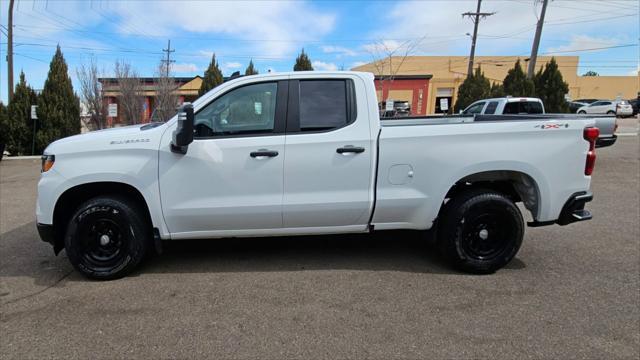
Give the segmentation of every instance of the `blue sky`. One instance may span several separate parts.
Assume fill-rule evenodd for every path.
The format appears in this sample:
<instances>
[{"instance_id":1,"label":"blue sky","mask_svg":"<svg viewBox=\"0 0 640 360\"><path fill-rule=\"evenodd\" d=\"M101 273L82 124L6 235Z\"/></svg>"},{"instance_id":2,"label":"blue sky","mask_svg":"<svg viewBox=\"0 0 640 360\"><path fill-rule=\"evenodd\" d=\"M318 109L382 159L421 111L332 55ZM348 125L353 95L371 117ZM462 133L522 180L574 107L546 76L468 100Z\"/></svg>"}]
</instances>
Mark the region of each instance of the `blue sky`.
<instances>
[{"instance_id":1,"label":"blue sky","mask_svg":"<svg viewBox=\"0 0 640 360\"><path fill-rule=\"evenodd\" d=\"M473 24L470 20L462 17L461 13L475 10L476 1L260 1L251 2L196 1L30 0L16 0L14 11L14 65L15 79L23 69L29 83L36 89L42 88L55 47L59 43L70 68L70 74L77 92L76 67L95 58L105 77L112 75L114 61L119 60L129 61L141 76L153 76L170 38L175 76L201 75L215 51L225 75L244 70L251 58L260 72L291 70L298 51L303 47L310 56L317 70L347 69L372 60L377 44L383 43L392 48L408 43L415 44L414 55L468 55ZM580 55L580 74L593 69L602 75L634 75L638 72L640 28L640 0L599 1L555 0L549 4L540 50L541 54ZM531 0L498 1L484 0L482 10L497 13L481 22L476 55L528 55L541 3ZM6 102L6 35L8 0L0 1L1 44L0 99Z\"/></svg>"}]
</instances>

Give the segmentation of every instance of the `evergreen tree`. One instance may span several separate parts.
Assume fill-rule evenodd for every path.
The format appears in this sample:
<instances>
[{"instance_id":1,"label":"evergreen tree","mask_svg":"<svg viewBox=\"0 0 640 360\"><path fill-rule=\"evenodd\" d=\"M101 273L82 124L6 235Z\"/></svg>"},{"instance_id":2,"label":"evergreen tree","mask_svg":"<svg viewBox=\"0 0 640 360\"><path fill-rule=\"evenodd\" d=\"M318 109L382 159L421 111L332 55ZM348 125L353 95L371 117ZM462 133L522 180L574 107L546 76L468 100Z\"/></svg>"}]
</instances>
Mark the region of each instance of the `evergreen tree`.
<instances>
[{"instance_id":1,"label":"evergreen tree","mask_svg":"<svg viewBox=\"0 0 640 360\"><path fill-rule=\"evenodd\" d=\"M8 151L14 155L23 154L31 154L32 148L34 122L31 118L31 106L37 104L37 96L34 90L27 84L24 72L20 73L19 81L16 85L13 98L7 109L7 138L6 147Z\"/></svg>"},{"instance_id":2,"label":"evergreen tree","mask_svg":"<svg viewBox=\"0 0 640 360\"><path fill-rule=\"evenodd\" d=\"M511 96L518 97L529 97L534 96L535 92L535 86L532 80L527 78L521 66L519 58L515 64L514 68L509 70L503 82L504 93Z\"/></svg>"},{"instance_id":3,"label":"evergreen tree","mask_svg":"<svg viewBox=\"0 0 640 360\"><path fill-rule=\"evenodd\" d=\"M503 85L497 83L493 83L491 86L490 91L490 97L493 98L498 98L506 96L505 91Z\"/></svg>"},{"instance_id":4,"label":"evergreen tree","mask_svg":"<svg viewBox=\"0 0 640 360\"><path fill-rule=\"evenodd\" d=\"M590 70L588 71L581 76L599 76L599 73L595 72L597 71Z\"/></svg>"},{"instance_id":5,"label":"evergreen tree","mask_svg":"<svg viewBox=\"0 0 640 360\"><path fill-rule=\"evenodd\" d=\"M472 76L467 77L459 87L455 107L455 111L457 112L464 109L473 102L491 96L491 86L489 81L478 66Z\"/></svg>"},{"instance_id":6,"label":"evergreen tree","mask_svg":"<svg viewBox=\"0 0 640 360\"><path fill-rule=\"evenodd\" d=\"M38 123L38 127L36 137L36 153L41 153L46 147L50 143L58 139L80 133L80 110L79 99L74 93L71 80L68 74L68 67L59 46L58 46L50 64L48 75L45 81L43 90L38 99L38 107L37 111Z\"/></svg>"},{"instance_id":7,"label":"evergreen tree","mask_svg":"<svg viewBox=\"0 0 640 360\"><path fill-rule=\"evenodd\" d=\"M250 62L248 66L245 71L245 75L254 75L258 74L258 72L255 68L253 63L251 59Z\"/></svg>"},{"instance_id":8,"label":"evergreen tree","mask_svg":"<svg viewBox=\"0 0 640 360\"><path fill-rule=\"evenodd\" d=\"M295 71L310 71L314 70L312 66L311 61L308 56L304 51L302 48L301 52L296 59L296 62L293 69Z\"/></svg>"},{"instance_id":9,"label":"evergreen tree","mask_svg":"<svg viewBox=\"0 0 640 360\"><path fill-rule=\"evenodd\" d=\"M535 75L534 80L536 92L536 96L542 100L547 113L565 113L569 111L568 105L565 96L569 91L568 84L564 81L561 73L558 68L557 63L553 57L550 62L545 65L544 70L542 69Z\"/></svg>"},{"instance_id":10,"label":"evergreen tree","mask_svg":"<svg viewBox=\"0 0 640 360\"><path fill-rule=\"evenodd\" d=\"M201 86L197 95L201 96L217 86L224 82L223 76L216 58L213 53L211 61L206 71L205 71L203 80Z\"/></svg>"}]
</instances>

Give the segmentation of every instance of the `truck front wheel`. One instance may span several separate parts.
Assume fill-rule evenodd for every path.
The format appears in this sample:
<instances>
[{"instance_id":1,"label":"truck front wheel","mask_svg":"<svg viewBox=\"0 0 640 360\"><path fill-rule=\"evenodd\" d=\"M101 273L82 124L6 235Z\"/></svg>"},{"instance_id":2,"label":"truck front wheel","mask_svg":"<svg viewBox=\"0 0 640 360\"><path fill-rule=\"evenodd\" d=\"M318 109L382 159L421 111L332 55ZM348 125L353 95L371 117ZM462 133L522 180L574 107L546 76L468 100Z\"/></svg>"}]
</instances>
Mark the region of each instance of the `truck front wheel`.
<instances>
[{"instance_id":1,"label":"truck front wheel","mask_svg":"<svg viewBox=\"0 0 640 360\"><path fill-rule=\"evenodd\" d=\"M147 223L135 204L123 198L103 196L91 199L82 204L70 219L65 238L65 250L70 261L75 268L85 276L93 279L106 280L119 278L126 275L137 266L144 257L147 250L151 234Z\"/></svg>"},{"instance_id":2,"label":"truck front wheel","mask_svg":"<svg viewBox=\"0 0 640 360\"><path fill-rule=\"evenodd\" d=\"M489 190L478 189L468 191L460 194L445 204L438 234L439 247L444 256L457 268L466 272L481 274L492 273L509 263L515 256L521 246L524 233L524 221L518 208L510 199L499 193Z\"/></svg>"}]
</instances>

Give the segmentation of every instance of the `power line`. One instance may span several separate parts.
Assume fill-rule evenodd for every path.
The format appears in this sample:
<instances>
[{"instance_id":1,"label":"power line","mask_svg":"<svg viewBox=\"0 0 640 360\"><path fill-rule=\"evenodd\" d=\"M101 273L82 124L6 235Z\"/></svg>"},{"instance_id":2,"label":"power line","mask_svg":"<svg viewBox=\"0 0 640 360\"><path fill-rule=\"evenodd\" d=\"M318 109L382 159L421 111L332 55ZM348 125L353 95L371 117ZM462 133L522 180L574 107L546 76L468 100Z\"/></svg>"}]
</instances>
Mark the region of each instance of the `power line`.
<instances>
[{"instance_id":1,"label":"power line","mask_svg":"<svg viewBox=\"0 0 640 360\"><path fill-rule=\"evenodd\" d=\"M548 52L543 54L544 55L550 55L560 53L584 52L587 51L595 51L609 49L619 48L636 47L639 45L637 44L625 44L621 45L618 45L603 47L588 48L580 49L569 50L553 51Z\"/></svg>"}]
</instances>

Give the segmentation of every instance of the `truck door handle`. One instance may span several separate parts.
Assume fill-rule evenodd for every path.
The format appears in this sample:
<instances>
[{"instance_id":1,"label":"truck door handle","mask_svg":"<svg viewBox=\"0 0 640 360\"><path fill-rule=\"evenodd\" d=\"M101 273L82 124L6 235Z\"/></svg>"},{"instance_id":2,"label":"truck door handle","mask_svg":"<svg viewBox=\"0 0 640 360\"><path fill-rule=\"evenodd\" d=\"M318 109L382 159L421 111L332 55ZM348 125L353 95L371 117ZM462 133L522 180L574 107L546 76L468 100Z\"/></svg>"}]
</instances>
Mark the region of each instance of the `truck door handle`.
<instances>
[{"instance_id":1,"label":"truck door handle","mask_svg":"<svg viewBox=\"0 0 640 360\"><path fill-rule=\"evenodd\" d=\"M355 147L350 145L346 145L346 146L339 148L335 151L339 154L354 153L361 153L365 151L365 148L361 147Z\"/></svg>"},{"instance_id":2,"label":"truck door handle","mask_svg":"<svg viewBox=\"0 0 640 360\"><path fill-rule=\"evenodd\" d=\"M259 149L258 151L254 151L249 154L253 158L274 157L278 156L278 151L263 149Z\"/></svg>"}]
</instances>

